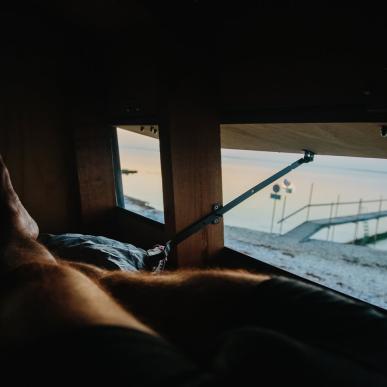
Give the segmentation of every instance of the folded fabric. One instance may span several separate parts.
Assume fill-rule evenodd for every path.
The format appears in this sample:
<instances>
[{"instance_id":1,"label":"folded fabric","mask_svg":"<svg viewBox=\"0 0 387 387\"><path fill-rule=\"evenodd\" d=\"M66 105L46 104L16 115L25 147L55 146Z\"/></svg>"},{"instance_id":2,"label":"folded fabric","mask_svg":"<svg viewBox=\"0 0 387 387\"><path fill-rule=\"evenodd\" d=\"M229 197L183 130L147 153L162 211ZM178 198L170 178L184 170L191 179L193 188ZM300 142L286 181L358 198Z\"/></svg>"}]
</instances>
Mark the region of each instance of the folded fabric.
<instances>
[{"instance_id":1,"label":"folded fabric","mask_svg":"<svg viewBox=\"0 0 387 387\"><path fill-rule=\"evenodd\" d=\"M107 237L77 234L63 234L59 235L47 234L43 234L39 236L39 241L47 247L51 251L62 259L96 265L101 268L109 270L119 270L132 272L151 269L147 263L148 256L147 251L130 244L117 241Z\"/></svg>"}]
</instances>

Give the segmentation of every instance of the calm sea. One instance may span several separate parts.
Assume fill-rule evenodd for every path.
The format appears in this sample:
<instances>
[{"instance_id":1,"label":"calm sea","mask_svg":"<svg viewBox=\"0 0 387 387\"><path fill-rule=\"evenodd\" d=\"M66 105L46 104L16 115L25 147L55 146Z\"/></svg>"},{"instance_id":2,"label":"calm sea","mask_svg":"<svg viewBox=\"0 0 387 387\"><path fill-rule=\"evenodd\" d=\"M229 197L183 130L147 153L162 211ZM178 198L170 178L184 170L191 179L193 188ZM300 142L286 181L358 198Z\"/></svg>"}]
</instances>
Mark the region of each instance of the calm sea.
<instances>
[{"instance_id":1,"label":"calm sea","mask_svg":"<svg viewBox=\"0 0 387 387\"><path fill-rule=\"evenodd\" d=\"M231 211L225 217L226 224L269 232L285 233L303 222L307 219L307 210L303 210L282 224L282 228L278 222L283 214L288 215L308 204L313 183L312 204L327 204L326 206L312 207L309 213L309 219L318 219L346 215L356 215L360 209L361 213L380 211L380 198L387 198L387 160L328 156L316 156L314 162L300 167L285 177L291 182L293 193L285 193L283 179L277 182L280 186L280 200L274 201L271 197L272 187L268 187ZM123 175L124 194L146 201L158 210L163 210L162 185L158 141L126 131L118 130L120 149L121 167L137 171L137 174ZM222 170L224 203L228 202L241 193L299 158L302 155L281 153L232 150L222 150ZM374 220L361 223L356 227L354 223L320 231L313 238L346 242L363 236L365 232L369 235L387 231L387 218L383 218L378 223ZM387 240L379 242L371 247L387 250ZM355 201L353 205L336 205L337 202L341 203ZM382 202L381 210L387 210L387 202ZM374 199L376 203L364 203Z\"/></svg>"}]
</instances>

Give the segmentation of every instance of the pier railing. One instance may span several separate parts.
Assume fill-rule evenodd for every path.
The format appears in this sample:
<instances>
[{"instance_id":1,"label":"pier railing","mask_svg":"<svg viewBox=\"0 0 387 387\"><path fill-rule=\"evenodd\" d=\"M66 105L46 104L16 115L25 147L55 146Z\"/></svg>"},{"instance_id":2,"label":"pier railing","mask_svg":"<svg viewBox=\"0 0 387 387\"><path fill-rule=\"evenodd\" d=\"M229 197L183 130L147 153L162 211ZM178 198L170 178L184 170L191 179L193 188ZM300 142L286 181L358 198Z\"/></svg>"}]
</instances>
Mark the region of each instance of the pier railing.
<instances>
[{"instance_id":1,"label":"pier railing","mask_svg":"<svg viewBox=\"0 0 387 387\"><path fill-rule=\"evenodd\" d=\"M339 208L340 206L347 205L353 205L358 204L360 209L362 204L371 203L381 203L387 202L387 199L368 200L364 200L360 199L359 201L339 202L332 202L312 204L308 204L300 208L284 217L283 217L276 223L281 223L287 220L305 210L307 210L306 219L307 222L309 220L310 212L309 210L314 207L328 207ZM380 210L378 211L381 211L381 207Z\"/></svg>"},{"instance_id":2,"label":"pier railing","mask_svg":"<svg viewBox=\"0 0 387 387\"><path fill-rule=\"evenodd\" d=\"M310 199L308 204L285 216L284 215L285 209L284 207L282 218L276 223L280 224L280 233L281 235L284 222L305 211L306 213L306 217L304 223L302 223L303 227L308 223L313 222L310 218L311 210L312 208L323 207L330 207L329 218L322 219L324 222L324 227L327 228L327 240L334 238L335 225L335 221L338 217L339 207L351 205L357 205L357 213L351 216L347 217L353 223L355 223L355 229L352 243L361 244L367 244L372 240L376 243L377 239L386 239L386 235L378 234L379 221L381 217L385 217L385 212L382 211L383 203L387 202L387 199L382 198L373 200L365 200L341 202L340 197L339 195L337 201L333 202L319 203L312 204ZM369 214L374 219L376 219L375 236L369 236L367 231L361 241L358 238L358 231L359 223L364 222L368 231L368 224L366 224L367 220L371 220L371 217L364 220L364 216L361 216L362 210L364 204L370 204L373 203L379 203L378 210ZM295 228L290 231L298 230L300 228L301 224ZM331 228L333 233L330 234Z\"/></svg>"}]
</instances>

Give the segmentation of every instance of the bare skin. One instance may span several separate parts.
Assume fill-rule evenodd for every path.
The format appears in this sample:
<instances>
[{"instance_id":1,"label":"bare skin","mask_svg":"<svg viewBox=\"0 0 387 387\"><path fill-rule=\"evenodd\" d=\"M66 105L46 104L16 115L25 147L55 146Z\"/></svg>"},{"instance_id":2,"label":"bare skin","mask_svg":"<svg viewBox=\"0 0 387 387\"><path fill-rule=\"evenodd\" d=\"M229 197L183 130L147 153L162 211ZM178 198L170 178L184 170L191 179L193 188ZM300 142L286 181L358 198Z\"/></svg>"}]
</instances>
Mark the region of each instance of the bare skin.
<instances>
[{"instance_id":1,"label":"bare skin","mask_svg":"<svg viewBox=\"0 0 387 387\"><path fill-rule=\"evenodd\" d=\"M109 272L88 264L63 262L54 257L47 249L36 241L39 231L37 224L28 213L13 189L7 168L0 156L0 248L2 252L0 264L0 274L5 278L0 295L0 333L9 339L20 340L32 336L36 337L80 325L116 325L134 329L154 335L160 334L183 348L191 348L217 333L248 321L251 316L248 308L243 305L244 300L249 301L249 297L253 289L269 277L242 272L213 270L173 272L155 276L148 273Z\"/></svg>"},{"instance_id":2,"label":"bare skin","mask_svg":"<svg viewBox=\"0 0 387 387\"><path fill-rule=\"evenodd\" d=\"M39 232L37 224L28 213L19 199L12 186L8 170L0 157L0 228L2 237L1 242L1 259L0 274L2 278L2 285L0 301L0 334L8 340L22 340L39 336L69 328L73 326L92 325L117 325L142 331L151 334L155 334L152 330L140 322L129 312L125 310L109 295L93 281L79 271L59 262L48 250L36 241Z\"/></svg>"},{"instance_id":3,"label":"bare skin","mask_svg":"<svg viewBox=\"0 0 387 387\"><path fill-rule=\"evenodd\" d=\"M219 270L181 270L173 272L166 272L156 275L146 272L137 272L107 271L88 264L72 262L68 264L84 273L105 289L127 310L131 311L141 321L166 339L198 361L204 360L203 356L204 348L211 344L215 338L229 330L253 323L259 315L253 306L257 303L257 293L256 288L270 277L254 274L242 271Z\"/></svg>"}]
</instances>

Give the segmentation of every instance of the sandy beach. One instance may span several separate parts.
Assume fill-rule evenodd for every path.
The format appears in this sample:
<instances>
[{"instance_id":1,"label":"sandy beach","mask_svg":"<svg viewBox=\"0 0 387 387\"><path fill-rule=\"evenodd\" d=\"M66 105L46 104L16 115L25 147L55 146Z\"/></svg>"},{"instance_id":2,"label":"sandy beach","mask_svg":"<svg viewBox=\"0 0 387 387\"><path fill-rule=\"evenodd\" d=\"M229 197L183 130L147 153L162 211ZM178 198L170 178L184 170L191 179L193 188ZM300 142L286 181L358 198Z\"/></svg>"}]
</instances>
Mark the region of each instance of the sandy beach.
<instances>
[{"instance_id":1,"label":"sandy beach","mask_svg":"<svg viewBox=\"0 0 387 387\"><path fill-rule=\"evenodd\" d=\"M373 249L368 247L315 240L300 243L287 237L240 227L225 225L225 245L228 247L267 263L338 291L383 308L387 310L387 259L385 251ZM162 212L154 208L144 201L125 196L125 207L130 210L159 222L163 221L164 216Z\"/></svg>"}]
</instances>

